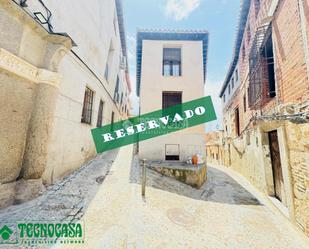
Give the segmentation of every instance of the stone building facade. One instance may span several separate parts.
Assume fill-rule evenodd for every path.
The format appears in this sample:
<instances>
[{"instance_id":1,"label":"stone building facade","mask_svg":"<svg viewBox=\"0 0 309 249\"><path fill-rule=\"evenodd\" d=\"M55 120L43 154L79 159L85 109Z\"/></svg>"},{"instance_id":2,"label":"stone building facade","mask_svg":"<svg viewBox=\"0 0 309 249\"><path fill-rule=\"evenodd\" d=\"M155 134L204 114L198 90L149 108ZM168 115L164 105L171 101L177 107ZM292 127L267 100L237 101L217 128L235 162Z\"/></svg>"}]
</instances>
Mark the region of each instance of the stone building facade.
<instances>
[{"instance_id":1,"label":"stone building facade","mask_svg":"<svg viewBox=\"0 0 309 249\"><path fill-rule=\"evenodd\" d=\"M166 30L140 30L137 34L137 95L140 96L140 114L144 114L150 112L166 108L178 104L200 98L204 96L204 85L206 77L206 70L208 47L208 31ZM139 143L139 153L141 157L151 160L168 161L184 161L189 157L197 153L205 156L204 125L200 125L148 140Z\"/></svg>"},{"instance_id":2,"label":"stone building facade","mask_svg":"<svg viewBox=\"0 0 309 249\"><path fill-rule=\"evenodd\" d=\"M223 131L212 131L214 132L210 132L206 133L205 137L206 145L206 160L207 164L213 164L220 165L224 164L224 157L223 138Z\"/></svg>"},{"instance_id":3,"label":"stone building facade","mask_svg":"<svg viewBox=\"0 0 309 249\"><path fill-rule=\"evenodd\" d=\"M73 4L69 1L42 1L36 0L22 1L0 0L0 112L1 116L0 147L0 207L28 199L44 190L43 183L49 184L71 172L96 154L90 130L95 127L104 125L127 117L129 113L129 94L131 89L128 73L125 34L121 1L105 0L80 1Z\"/></svg>"},{"instance_id":4,"label":"stone building facade","mask_svg":"<svg viewBox=\"0 0 309 249\"><path fill-rule=\"evenodd\" d=\"M225 165L235 169L246 177L260 190L265 193L282 212L295 224L309 236L309 180L308 176L309 166L309 54L308 46L309 42L309 0L243 0L233 58L220 94L222 100L224 120L224 149ZM236 84L236 78L240 82Z\"/></svg>"}]
</instances>

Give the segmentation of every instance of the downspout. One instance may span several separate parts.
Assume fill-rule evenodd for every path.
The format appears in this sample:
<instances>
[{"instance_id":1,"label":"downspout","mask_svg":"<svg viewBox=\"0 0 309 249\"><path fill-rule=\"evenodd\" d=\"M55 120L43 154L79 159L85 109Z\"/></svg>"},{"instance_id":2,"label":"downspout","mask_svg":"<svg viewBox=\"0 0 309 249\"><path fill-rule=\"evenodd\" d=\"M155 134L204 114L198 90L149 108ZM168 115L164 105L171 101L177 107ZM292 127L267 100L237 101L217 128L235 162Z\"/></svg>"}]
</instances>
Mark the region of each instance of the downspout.
<instances>
[{"instance_id":1,"label":"downspout","mask_svg":"<svg viewBox=\"0 0 309 249\"><path fill-rule=\"evenodd\" d=\"M308 40L308 36L306 28L306 20L304 6L304 0L298 0L299 13L300 17L300 24L302 36L303 46L305 58L305 61L307 69L307 79L309 82L309 53Z\"/></svg>"}]
</instances>

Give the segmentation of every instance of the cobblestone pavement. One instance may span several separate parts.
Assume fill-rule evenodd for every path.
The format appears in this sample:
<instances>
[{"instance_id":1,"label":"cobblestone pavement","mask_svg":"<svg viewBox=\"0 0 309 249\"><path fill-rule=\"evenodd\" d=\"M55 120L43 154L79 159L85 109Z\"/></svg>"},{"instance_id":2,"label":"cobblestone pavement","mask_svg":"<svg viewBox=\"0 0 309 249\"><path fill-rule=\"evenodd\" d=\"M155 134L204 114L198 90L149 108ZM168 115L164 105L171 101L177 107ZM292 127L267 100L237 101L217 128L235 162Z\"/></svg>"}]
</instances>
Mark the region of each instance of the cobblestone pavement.
<instances>
[{"instance_id":1,"label":"cobblestone pavement","mask_svg":"<svg viewBox=\"0 0 309 249\"><path fill-rule=\"evenodd\" d=\"M105 177L109 174L111 166L117 156L118 150L113 150L113 151L101 154L92 160L83 165L82 167L62 180L57 181L54 185L49 186L44 194L35 199L25 203L11 206L5 209L0 210L0 228L5 224L26 221L32 222L36 221L71 222L79 220L83 216L88 205L104 181ZM31 246L34 248L48 247L44 245L45 246ZM0 245L0 248L8 248L8 246ZM14 246L9 247L14 249Z\"/></svg>"}]
</instances>

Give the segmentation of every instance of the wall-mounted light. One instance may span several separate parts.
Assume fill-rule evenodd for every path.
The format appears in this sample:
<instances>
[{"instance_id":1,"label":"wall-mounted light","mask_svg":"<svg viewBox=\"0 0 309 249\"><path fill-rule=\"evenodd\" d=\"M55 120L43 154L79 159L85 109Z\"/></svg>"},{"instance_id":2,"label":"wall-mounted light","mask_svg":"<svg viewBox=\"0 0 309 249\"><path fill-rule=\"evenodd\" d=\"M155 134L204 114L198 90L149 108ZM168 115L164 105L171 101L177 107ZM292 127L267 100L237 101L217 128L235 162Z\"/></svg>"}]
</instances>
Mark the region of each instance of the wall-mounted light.
<instances>
[{"instance_id":1,"label":"wall-mounted light","mask_svg":"<svg viewBox=\"0 0 309 249\"><path fill-rule=\"evenodd\" d=\"M47 20L41 12L34 12L33 14L35 15L35 19L37 20L42 24L46 24L49 22Z\"/></svg>"}]
</instances>

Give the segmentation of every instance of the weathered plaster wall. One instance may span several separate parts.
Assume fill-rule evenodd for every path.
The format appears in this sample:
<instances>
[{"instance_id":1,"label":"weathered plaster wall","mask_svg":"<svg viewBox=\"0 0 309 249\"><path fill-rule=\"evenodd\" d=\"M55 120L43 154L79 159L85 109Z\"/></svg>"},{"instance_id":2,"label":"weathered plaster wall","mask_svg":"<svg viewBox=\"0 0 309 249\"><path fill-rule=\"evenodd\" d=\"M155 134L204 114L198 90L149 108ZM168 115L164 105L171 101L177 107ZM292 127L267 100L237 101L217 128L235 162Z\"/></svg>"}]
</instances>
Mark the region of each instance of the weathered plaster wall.
<instances>
[{"instance_id":1,"label":"weathered plaster wall","mask_svg":"<svg viewBox=\"0 0 309 249\"><path fill-rule=\"evenodd\" d=\"M12 1L0 0L0 81L1 113L0 150L1 163L0 182L0 207L9 205L15 201L23 201L35 196L42 190L42 180L46 183L50 183L79 167L82 163L95 155L95 150L92 140L90 130L96 126L100 99L104 101L103 118L103 125L110 122L112 110L115 114L114 122L126 117L125 113L120 111L122 106L114 102L113 97L118 74L120 82L120 92L129 94L124 69L119 66L122 54L115 2L111 0L101 1L88 1L76 5L76 11L67 12L71 7L72 2L48 1L44 2L52 12L54 31L69 33L79 46L73 51L79 55L80 59L71 52L72 40L67 36L48 33L44 28L33 19L33 11L42 6L36 1L27 1L28 7L22 8ZM81 117L85 89L86 85L94 91L94 99L91 125L81 124ZM104 79L104 71L109 50L113 50L113 59L109 65L109 79ZM88 14L94 10L99 10L93 15Z\"/></svg>"}]
</instances>

